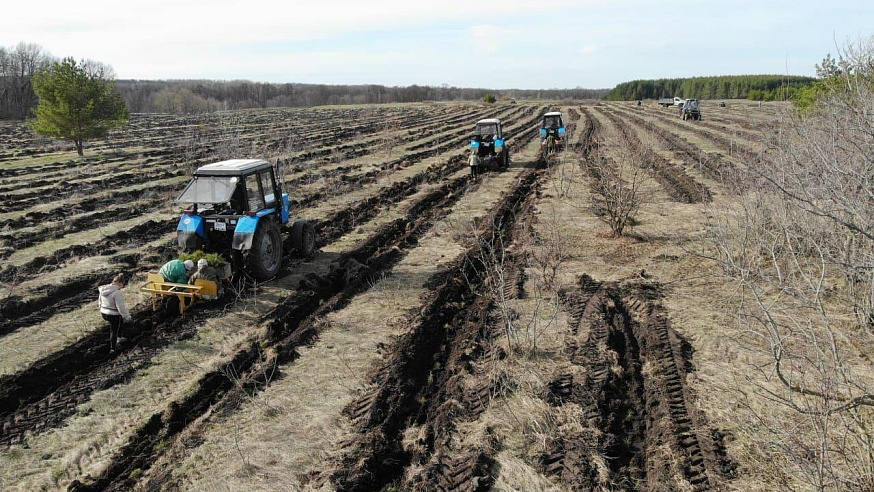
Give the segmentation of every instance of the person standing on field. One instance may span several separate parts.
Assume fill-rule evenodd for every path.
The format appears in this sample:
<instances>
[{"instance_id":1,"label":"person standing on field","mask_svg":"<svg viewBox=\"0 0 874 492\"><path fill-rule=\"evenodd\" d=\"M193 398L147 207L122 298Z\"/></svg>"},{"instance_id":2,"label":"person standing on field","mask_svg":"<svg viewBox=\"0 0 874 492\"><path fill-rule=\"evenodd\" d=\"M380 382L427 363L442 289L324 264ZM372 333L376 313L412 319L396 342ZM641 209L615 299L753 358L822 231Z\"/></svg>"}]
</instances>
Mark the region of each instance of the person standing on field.
<instances>
[{"instance_id":1,"label":"person standing on field","mask_svg":"<svg viewBox=\"0 0 874 492\"><path fill-rule=\"evenodd\" d=\"M118 343L122 343L127 340L118 336L123 322L131 320L131 315L126 307L123 294L121 290L127 284L123 274L118 274L113 279L111 283L98 287L99 296L98 299L101 315L110 324L110 353L116 350Z\"/></svg>"}]
</instances>

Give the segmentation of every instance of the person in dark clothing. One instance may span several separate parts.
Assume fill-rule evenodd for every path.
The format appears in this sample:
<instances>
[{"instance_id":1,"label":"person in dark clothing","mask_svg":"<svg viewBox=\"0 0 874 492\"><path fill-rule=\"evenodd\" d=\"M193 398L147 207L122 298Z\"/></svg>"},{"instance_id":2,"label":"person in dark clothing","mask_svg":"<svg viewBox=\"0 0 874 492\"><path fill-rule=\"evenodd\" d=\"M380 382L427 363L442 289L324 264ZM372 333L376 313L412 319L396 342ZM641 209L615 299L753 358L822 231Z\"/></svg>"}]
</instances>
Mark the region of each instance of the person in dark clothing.
<instances>
[{"instance_id":1,"label":"person in dark clothing","mask_svg":"<svg viewBox=\"0 0 874 492\"><path fill-rule=\"evenodd\" d=\"M116 350L118 343L122 343L127 340L118 336L123 322L131 320L131 315L126 307L123 294L121 290L126 285L126 280L123 274L118 274L113 278L112 283L98 287L99 296L98 299L101 315L110 325L110 353Z\"/></svg>"},{"instance_id":2,"label":"person in dark clothing","mask_svg":"<svg viewBox=\"0 0 874 492\"><path fill-rule=\"evenodd\" d=\"M194 284L199 279L212 281L216 283L217 292L217 296L221 297L223 293L221 282L221 280L217 271L214 267L209 266L208 261L202 257L197 263L198 270L189 277L189 284ZM207 299L207 296L203 297Z\"/></svg>"}]
</instances>

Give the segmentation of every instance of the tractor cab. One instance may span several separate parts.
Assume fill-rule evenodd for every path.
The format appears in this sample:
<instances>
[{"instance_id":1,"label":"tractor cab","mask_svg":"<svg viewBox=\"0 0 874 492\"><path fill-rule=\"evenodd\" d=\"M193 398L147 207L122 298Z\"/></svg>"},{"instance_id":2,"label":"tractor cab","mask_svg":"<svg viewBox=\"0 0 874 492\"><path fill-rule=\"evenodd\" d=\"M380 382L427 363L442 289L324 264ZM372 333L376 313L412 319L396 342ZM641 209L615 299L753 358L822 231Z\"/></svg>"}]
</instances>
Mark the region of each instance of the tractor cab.
<instances>
[{"instance_id":1,"label":"tractor cab","mask_svg":"<svg viewBox=\"0 0 874 492\"><path fill-rule=\"evenodd\" d=\"M687 99L681 108L680 112L683 120L700 120L700 114L699 101L696 99Z\"/></svg>"},{"instance_id":2,"label":"tractor cab","mask_svg":"<svg viewBox=\"0 0 874 492\"><path fill-rule=\"evenodd\" d=\"M202 166L195 171L191 180L175 201L192 205L183 212L177 227L177 243L182 250L188 252L199 250L218 253L228 257L236 266L244 268L255 278L261 280L275 276L281 267L283 243L280 229L289 223L289 196L282 191L276 167L261 159L232 159ZM314 231L306 220L296 220L292 228L292 246L306 256L312 253L315 243Z\"/></svg>"},{"instance_id":3,"label":"tractor cab","mask_svg":"<svg viewBox=\"0 0 874 492\"><path fill-rule=\"evenodd\" d=\"M480 120L476 125L473 138L474 141L487 142L493 142L502 138L502 126L500 120L496 118L491 118L489 119Z\"/></svg>"},{"instance_id":4,"label":"tractor cab","mask_svg":"<svg viewBox=\"0 0 874 492\"><path fill-rule=\"evenodd\" d=\"M471 150L470 165L472 174L477 174L491 164L495 164L497 168L509 166L509 149L506 143L506 137L503 133L501 121L496 118L490 118L477 121L470 145Z\"/></svg>"},{"instance_id":5,"label":"tractor cab","mask_svg":"<svg viewBox=\"0 0 874 492\"><path fill-rule=\"evenodd\" d=\"M548 153L563 149L566 137L566 129L564 125L562 113L558 112L548 112L543 115L541 127L539 131L541 142L541 147Z\"/></svg>"}]
</instances>

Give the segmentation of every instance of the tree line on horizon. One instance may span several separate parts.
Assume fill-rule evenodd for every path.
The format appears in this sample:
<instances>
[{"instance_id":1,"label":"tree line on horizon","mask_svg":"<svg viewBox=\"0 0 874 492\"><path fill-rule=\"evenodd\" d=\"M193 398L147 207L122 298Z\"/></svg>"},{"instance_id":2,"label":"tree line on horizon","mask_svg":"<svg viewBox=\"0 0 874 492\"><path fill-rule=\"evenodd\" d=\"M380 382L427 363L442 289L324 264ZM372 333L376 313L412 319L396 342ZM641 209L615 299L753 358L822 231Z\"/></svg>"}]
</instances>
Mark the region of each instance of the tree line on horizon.
<instances>
[{"instance_id":1,"label":"tree line on horizon","mask_svg":"<svg viewBox=\"0 0 874 492\"><path fill-rule=\"evenodd\" d=\"M813 84L818 79L802 76L772 75L739 75L735 76L714 76L645 80L635 80L618 84L607 94L606 99L613 101L652 99L675 97L706 99L746 99L766 101L781 100L790 100L800 90Z\"/></svg>"},{"instance_id":2,"label":"tree line on horizon","mask_svg":"<svg viewBox=\"0 0 874 492\"><path fill-rule=\"evenodd\" d=\"M154 113L191 114L227 110L280 107L302 107L328 105L396 103L433 101L482 101L486 94L495 94L498 98L570 100L603 99L609 90L584 88L531 90L520 89L498 90L482 88L469 88L412 85L408 86L307 84L297 83L266 83L243 80L224 81L214 80L115 80L114 89L132 113ZM52 56L36 44L22 42L12 48L0 47L0 119L25 119L33 116L39 101L33 89L33 75L61 60ZM115 79L111 67L104 66L111 79ZM88 64L103 65L88 60Z\"/></svg>"},{"instance_id":3,"label":"tree line on horizon","mask_svg":"<svg viewBox=\"0 0 874 492\"><path fill-rule=\"evenodd\" d=\"M188 114L227 110L280 107L303 107L332 105L405 103L435 101L482 101L487 94L494 94L500 99L543 99L560 100L603 99L609 89L553 89L535 90L519 89L499 90L480 88L463 88L445 85L437 86L412 85L408 86L305 84L301 83L267 83L242 80L227 81L205 80L118 80L115 87L133 113L159 113Z\"/></svg>"}]
</instances>

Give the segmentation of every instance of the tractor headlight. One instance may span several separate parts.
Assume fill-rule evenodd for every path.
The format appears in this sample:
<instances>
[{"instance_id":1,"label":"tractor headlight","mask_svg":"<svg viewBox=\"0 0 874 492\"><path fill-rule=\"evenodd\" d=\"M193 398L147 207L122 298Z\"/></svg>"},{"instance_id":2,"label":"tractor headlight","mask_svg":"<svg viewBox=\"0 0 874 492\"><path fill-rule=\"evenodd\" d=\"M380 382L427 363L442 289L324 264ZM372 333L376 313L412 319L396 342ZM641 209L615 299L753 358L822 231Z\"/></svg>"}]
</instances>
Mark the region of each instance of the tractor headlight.
<instances>
[{"instance_id":1,"label":"tractor headlight","mask_svg":"<svg viewBox=\"0 0 874 492\"><path fill-rule=\"evenodd\" d=\"M560 127L558 130L559 135L560 134L562 134L566 133L566 129L564 127Z\"/></svg>"},{"instance_id":2,"label":"tractor headlight","mask_svg":"<svg viewBox=\"0 0 874 492\"><path fill-rule=\"evenodd\" d=\"M547 131L546 129L542 128L539 131L540 135L546 135Z\"/></svg>"},{"instance_id":3,"label":"tractor headlight","mask_svg":"<svg viewBox=\"0 0 874 492\"><path fill-rule=\"evenodd\" d=\"M478 141L474 140L472 140L470 145L472 149L475 149L479 147L480 145L480 143Z\"/></svg>"}]
</instances>

